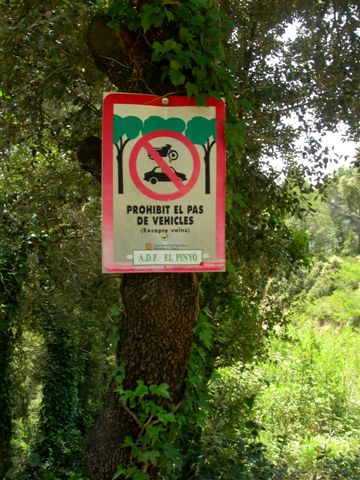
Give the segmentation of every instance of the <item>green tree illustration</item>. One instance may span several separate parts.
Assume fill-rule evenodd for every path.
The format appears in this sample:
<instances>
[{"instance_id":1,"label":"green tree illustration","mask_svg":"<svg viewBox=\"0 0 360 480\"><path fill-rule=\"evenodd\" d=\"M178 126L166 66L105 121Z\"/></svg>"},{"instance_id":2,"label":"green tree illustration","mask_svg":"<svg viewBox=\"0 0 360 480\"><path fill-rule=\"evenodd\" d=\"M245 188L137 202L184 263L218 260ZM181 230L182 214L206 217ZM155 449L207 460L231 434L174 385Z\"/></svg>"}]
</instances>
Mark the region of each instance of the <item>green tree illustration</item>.
<instances>
[{"instance_id":1,"label":"green tree illustration","mask_svg":"<svg viewBox=\"0 0 360 480\"><path fill-rule=\"evenodd\" d=\"M167 119L157 116L152 116L144 121L144 125L142 131L143 134L149 133L158 130L168 130L175 131L179 133L183 133L187 124L182 119L175 117Z\"/></svg>"},{"instance_id":2,"label":"green tree illustration","mask_svg":"<svg viewBox=\"0 0 360 480\"><path fill-rule=\"evenodd\" d=\"M118 115L114 115L113 142L117 150L118 178L118 193L122 195L124 189L123 184L123 155L124 149L127 143L138 136L143 126L143 122L140 118L133 116L121 117Z\"/></svg>"},{"instance_id":3,"label":"green tree illustration","mask_svg":"<svg viewBox=\"0 0 360 480\"><path fill-rule=\"evenodd\" d=\"M187 127L185 134L194 144L197 144L202 146L204 150L205 174L205 193L210 195L210 153L213 146L216 142L216 127L215 118L211 119L207 119L203 117L194 117L188 122Z\"/></svg>"}]
</instances>

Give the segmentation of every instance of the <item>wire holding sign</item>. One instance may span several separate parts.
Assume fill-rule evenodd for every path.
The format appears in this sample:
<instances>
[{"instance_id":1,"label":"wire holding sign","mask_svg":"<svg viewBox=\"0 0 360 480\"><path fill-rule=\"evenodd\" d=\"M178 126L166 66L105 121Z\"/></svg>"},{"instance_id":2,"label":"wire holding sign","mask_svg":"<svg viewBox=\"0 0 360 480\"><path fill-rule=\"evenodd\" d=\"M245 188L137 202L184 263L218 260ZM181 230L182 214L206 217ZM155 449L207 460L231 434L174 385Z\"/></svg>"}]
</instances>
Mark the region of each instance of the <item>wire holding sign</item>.
<instances>
[{"instance_id":1,"label":"wire holding sign","mask_svg":"<svg viewBox=\"0 0 360 480\"><path fill-rule=\"evenodd\" d=\"M104 272L178 272L223 271L225 267L224 209L225 203L225 155L224 132L225 109L223 101L216 99L207 99L208 106L198 106L192 98L173 96L163 102L161 97L150 95L109 93L104 98L103 151L103 266Z\"/></svg>"}]
</instances>

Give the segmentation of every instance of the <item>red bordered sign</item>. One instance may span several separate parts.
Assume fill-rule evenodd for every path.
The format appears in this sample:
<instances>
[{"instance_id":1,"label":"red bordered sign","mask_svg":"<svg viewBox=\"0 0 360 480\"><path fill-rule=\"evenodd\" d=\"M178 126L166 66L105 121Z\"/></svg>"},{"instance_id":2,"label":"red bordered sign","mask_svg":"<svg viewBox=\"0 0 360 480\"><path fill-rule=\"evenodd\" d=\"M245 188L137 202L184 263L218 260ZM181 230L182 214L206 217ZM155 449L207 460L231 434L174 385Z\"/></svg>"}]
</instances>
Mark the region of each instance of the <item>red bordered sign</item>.
<instances>
[{"instance_id":1,"label":"red bordered sign","mask_svg":"<svg viewBox=\"0 0 360 480\"><path fill-rule=\"evenodd\" d=\"M102 229L103 243L103 270L110 273L123 272L158 272L223 271L225 267L225 151L224 132L225 110L224 102L216 99L207 99L207 106L196 106L194 99L180 96L158 97L152 95L112 93L105 95L103 107Z\"/></svg>"}]
</instances>

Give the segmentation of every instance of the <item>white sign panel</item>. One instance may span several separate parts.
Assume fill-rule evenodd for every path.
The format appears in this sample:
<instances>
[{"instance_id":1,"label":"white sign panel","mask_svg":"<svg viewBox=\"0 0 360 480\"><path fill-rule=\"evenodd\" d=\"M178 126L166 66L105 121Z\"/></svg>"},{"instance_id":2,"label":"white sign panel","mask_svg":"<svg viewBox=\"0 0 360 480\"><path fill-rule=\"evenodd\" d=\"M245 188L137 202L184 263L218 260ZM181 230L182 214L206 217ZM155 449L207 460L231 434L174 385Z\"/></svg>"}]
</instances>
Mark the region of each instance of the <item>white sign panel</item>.
<instances>
[{"instance_id":1,"label":"white sign panel","mask_svg":"<svg viewBox=\"0 0 360 480\"><path fill-rule=\"evenodd\" d=\"M103 142L103 267L105 272L204 271L223 271L225 267L224 236L225 168L224 123L224 102L214 99L208 99L208 106L196 106L194 100L186 97L173 97L163 98L151 95L127 94L106 94L104 101Z\"/></svg>"}]
</instances>

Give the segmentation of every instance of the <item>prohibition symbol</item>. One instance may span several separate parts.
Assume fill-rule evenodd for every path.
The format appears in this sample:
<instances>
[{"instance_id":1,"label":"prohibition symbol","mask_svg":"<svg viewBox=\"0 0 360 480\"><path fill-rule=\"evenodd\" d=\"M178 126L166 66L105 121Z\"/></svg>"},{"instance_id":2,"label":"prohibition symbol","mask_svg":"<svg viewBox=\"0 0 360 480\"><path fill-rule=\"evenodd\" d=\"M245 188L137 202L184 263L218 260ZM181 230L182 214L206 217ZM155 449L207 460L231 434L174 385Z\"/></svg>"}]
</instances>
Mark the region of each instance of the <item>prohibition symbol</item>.
<instances>
[{"instance_id":1,"label":"prohibition symbol","mask_svg":"<svg viewBox=\"0 0 360 480\"><path fill-rule=\"evenodd\" d=\"M146 134L136 143L131 152L129 159L129 168L131 177L134 184L142 193L152 199L163 201L175 200L187 194L195 185L198 179L200 172L200 158L197 149L191 141L183 135L175 131L169 130L158 130ZM182 143L191 156L193 166L191 176L189 180L183 180L166 162L149 141L162 137L174 139ZM139 178L138 169L138 163L140 154L142 150L146 151L147 155L151 157L173 185L176 191L168 193L162 193L153 190L144 184L144 179Z\"/></svg>"}]
</instances>

